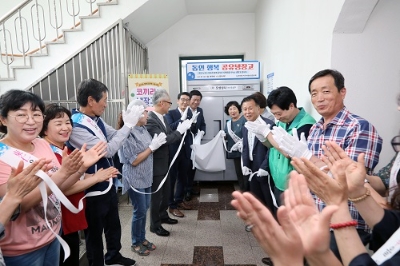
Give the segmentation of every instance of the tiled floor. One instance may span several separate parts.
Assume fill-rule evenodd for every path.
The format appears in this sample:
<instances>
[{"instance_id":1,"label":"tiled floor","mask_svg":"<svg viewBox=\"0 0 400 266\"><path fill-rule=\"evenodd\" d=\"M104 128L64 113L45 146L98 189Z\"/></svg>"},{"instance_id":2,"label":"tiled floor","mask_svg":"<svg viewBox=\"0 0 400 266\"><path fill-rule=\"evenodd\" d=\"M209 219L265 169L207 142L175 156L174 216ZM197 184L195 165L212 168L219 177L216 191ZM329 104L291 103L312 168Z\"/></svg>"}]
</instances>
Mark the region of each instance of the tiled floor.
<instances>
[{"instance_id":1,"label":"tiled floor","mask_svg":"<svg viewBox=\"0 0 400 266\"><path fill-rule=\"evenodd\" d=\"M189 201L194 210L183 210L185 218L178 218L179 223L175 225L162 224L164 228L170 231L170 237L160 237L150 232L148 223L146 229L146 237L158 247L149 256L141 257L130 250L131 243L130 230L132 211L132 207L128 202L126 195L121 196L119 210L122 229L122 248L121 252L124 256L132 258L137 261L137 266L181 266L186 265L206 266L263 265L261 259L266 256L251 233L247 233L244 229L244 223L236 216L236 212L230 204L232 191L238 186L231 182L200 182L200 195ZM87 265L87 261L83 258L80 266ZM84 244L81 251L84 252Z\"/></svg>"}]
</instances>

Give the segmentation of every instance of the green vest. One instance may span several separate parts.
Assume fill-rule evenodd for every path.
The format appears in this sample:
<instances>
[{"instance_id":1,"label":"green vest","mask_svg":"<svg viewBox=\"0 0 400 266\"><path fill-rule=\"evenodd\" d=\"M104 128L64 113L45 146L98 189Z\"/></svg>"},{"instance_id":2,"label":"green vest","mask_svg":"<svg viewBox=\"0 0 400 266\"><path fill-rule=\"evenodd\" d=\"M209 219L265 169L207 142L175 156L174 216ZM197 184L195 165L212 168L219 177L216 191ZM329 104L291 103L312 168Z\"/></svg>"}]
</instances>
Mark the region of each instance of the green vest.
<instances>
[{"instance_id":1,"label":"green vest","mask_svg":"<svg viewBox=\"0 0 400 266\"><path fill-rule=\"evenodd\" d=\"M269 163L270 173L274 181L275 185L279 190L284 191L287 186L287 176L293 169L292 165L290 164L290 160L283 155L275 148L271 148L269 152ZM305 112L303 108L299 108L300 111L294 119L291 124L288 130L286 128L286 124L281 122L277 122L277 126L281 127L286 130L290 134L291 134L293 128L299 128L305 125L309 124L313 125L316 122L315 119Z\"/></svg>"}]
</instances>

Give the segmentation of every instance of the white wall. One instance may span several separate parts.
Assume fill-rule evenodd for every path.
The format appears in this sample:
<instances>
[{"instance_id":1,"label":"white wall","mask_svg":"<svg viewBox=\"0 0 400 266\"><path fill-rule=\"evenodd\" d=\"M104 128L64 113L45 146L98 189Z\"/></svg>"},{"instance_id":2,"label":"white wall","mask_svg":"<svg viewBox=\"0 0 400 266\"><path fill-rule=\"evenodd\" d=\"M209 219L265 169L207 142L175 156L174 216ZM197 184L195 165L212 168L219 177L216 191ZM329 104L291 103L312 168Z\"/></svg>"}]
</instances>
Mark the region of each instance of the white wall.
<instances>
[{"instance_id":1,"label":"white wall","mask_svg":"<svg viewBox=\"0 0 400 266\"><path fill-rule=\"evenodd\" d=\"M180 90L179 71L179 56L208 56L245 54L245 60L255 60L254 45L255 38L254 31L254 14L202 14L200 15L189 15L183 18L160 35L147 44L149 52L149 69L150 73L164 73L169 75L169 86L171 98L175 104L176 97Z\"/></svg>"},{"instance_id":2,"label":"white wall","mask_svg":"<svg viewBox=\"0 0 400 266\"><path fill-rule=\"evenodd\" d=\"M400 114L397 110L396 96L400 93L400 54L399 50L400 38L400 30L399 32L400 18L399 14L400 6L400 1L396 0L387 0L383 1L379 1L368 21L364 30L361 34L333 34L332 57L332 66L342 72L346 80L347 95L345 101L346 106L355 113L365 118L375 125L384 141L383 150L380 157L380 162L376 170L387 164L394 154L390 141L392 137L399 134L399 128Z\"/></svg>"},{"instance_id":3,"label":"white wall","mask_svg":"<svg viewBox=\"0 0 400 266\"><path fill-rule=\"evenodd\" d=\"M13 8L19 4L25 1L23 0L11 0L13 1L6 0L2 0L0 6L0 18L1 18Z\"/></svg>"},{"instance_id":4,"label":"white wall","mask_svg":"<svg viewBox=\"0 0 400 266\"><path fill-rule=\"evenodd\" d=\"M262 0L258 2L255 27L256 43L256 59L260 61L262 66L261 76L263 80L263 86L265 91L265 81L268 73L274 72L274 78L273 87L283 86L287 86L294 90L298 99L298 105L303 107L316 118L320 117L315 111L311 104L308 89L308 82L312 75L320 70L331 67L331 57L332 33L344 0L328 0L324 1L316 0Z\"/></svg>"}]
</instances>

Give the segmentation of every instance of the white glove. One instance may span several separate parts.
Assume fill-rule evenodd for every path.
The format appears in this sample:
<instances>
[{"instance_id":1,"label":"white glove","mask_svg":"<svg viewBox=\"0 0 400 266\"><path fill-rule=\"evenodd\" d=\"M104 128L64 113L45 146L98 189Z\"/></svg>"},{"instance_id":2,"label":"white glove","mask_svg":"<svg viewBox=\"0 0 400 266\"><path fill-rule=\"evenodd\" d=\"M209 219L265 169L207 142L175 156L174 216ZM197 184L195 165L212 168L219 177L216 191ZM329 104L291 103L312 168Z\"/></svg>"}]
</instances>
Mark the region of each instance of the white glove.
<instances>
[{"instance_id":1,"label":"white glove","mask_svg":"<svg viewBox=\"0 0 400 266\"><path fill-rule=\"evenodd\" d=\"M140 118L144 111L144 107L142 106L135 105L128 109L127 110L122 112L122 116L123 118L124 124L131 128L135 126L138 122Z\"/></svg>"},{"instance_id":2,"label":"white glove","mask_svg":"<svg viewBox=\"0 0 400 266\"><path fill-rule=\"evenodd\" d=\"M205 132L201 130L199 132L200 136L201 134L201 138L202 140L205 134Z\"/></svg>"},{"instance_id":3,"label":"white glove","mask_svg":"<svg viewBox=\"0 0 400 266\"><path fill-rule=\"evenodd\" d=\"M201 112L195 111L194 111L191 119L192 123L196 123L197 122L197 118L200 113Z\"/></svg>"},{"instance_id":4,"label":"white glove","mask_svg":"<svg viewBox=\"0 0 400 266\"><path fill-rule=\"evenodd\" d=\"M179 123L177 127L177 131L179 131L181 135L182 134L190 128L192 123L191 120L187 119L183 121L184 122Z\"/></svg>"},{"instance_id":5,"label":"white glove","mask_svg":"<svg viewBox=\"0 0 400 266\"><path fill-rule=\"evenodd\" d=\"M269 173L265 170L260 168L257 173L257 176L261 177L264 176L269 176Z\"/></svg>"},{"instance_id":6,"label":"white glove","mask_svg":"<svg viewBox=\"0 0 400 266\"><path fill-rule=\"evenodd\" d=\"M243 147L243 143L241 139L240 141L236 142L231 148L231 151L237 151L242 152Z\"/></svg>"},{"instance_id":7,"label":"white glove","mask_svg":"<svg viewBox=\"0 0 400 266\"><path fill-rule=\"evenodd\" d=\"M185 111L183 112L181 117L180 120L183 121L187 119L187 115L189 107L186 107Z\"/></svg>"},{"instance_id":8,"label":"white glove","mask_svg":"<svg viewBox=\"0 0 400 266\"><path fill-rule=\"evenodd\" d=\"M312 158L312 152L308 148L307 142L305 138L304 133L301 134L301 137L299 141L297 130L296 128L292 128L292 135L286 132L283 128L279 127L274 127L272 131L274 140L276 141L282 151L286 153L291 157L304 157L308 159Z\"/></svg>"},{"instance_id":9,"label":"white glove","mask_svg":"<svg viewBox=\"0 0 400 266\"><path fill-rule=\"evenodd\" d=\"M226 136L226 135L225 131L221 130L220 129L221 135L221 137L225 138Z\"/></svg>"},{"instance_id":10,"label":"white glove","mask_svg":"<svg viewBox=\"0 0 400 266\"><path fill-rule=\"evenodd\" d=\"M261 142L265 142L268 135L271 132L270 125L265 123L263 124L262 124L255 122L249 121L245 123L245 127L257 137Z\"/></svg>"},{"instance_id":11,"label":"white glove","mask_svg":"<svg viewBox=\"0 0 400 266\"><path fill-rule=\"evenodd\" d=\"M161 146L166 143L166 134L163 132L158 135L156 133L153 138L149 147L151 150L153 152L159 148Z\"/></svg>"},{"instance_id":12,"label":"white glove","mask_svg":"<svg viewBox=\"0 0 400 266\"><path fill-rule=\"evenodd\" d=\"M242 166L242 172L244 176L249 175L251 175L252 171L247 167L246 166Z\"/></svg>"}]
</instances>

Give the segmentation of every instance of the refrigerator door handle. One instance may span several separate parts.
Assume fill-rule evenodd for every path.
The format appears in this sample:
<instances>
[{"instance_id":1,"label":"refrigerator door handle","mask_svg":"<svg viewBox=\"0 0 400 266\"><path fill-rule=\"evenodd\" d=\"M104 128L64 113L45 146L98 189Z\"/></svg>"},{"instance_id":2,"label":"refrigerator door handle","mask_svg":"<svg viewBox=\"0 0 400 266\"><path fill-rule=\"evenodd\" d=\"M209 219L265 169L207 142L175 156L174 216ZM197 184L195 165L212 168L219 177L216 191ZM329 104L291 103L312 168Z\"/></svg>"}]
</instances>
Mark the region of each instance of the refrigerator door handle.
<instances>
[{"instance_id":1,"label":"refrigerator door handle","mask_svg":"<svg viewBox=\"0 0 400 266\"><path fill-rule=\"evenodd\" d=\"M214 136L215 138L216 134L219 134L217 133L221 130L222 126L222 121L218 119L219 120L214 120L212 121L219 123L217 124L218 126L217 131L216 131Z\"/></svg>"}]
</instances>

